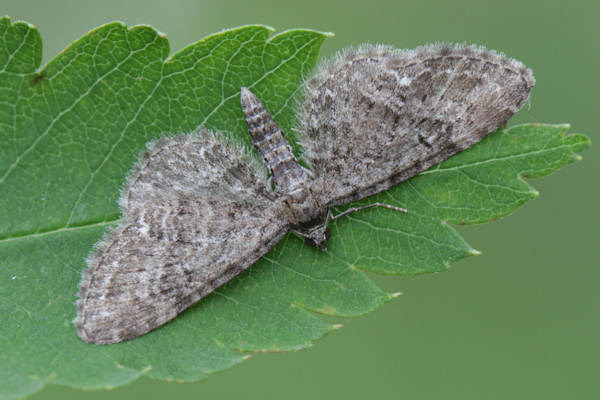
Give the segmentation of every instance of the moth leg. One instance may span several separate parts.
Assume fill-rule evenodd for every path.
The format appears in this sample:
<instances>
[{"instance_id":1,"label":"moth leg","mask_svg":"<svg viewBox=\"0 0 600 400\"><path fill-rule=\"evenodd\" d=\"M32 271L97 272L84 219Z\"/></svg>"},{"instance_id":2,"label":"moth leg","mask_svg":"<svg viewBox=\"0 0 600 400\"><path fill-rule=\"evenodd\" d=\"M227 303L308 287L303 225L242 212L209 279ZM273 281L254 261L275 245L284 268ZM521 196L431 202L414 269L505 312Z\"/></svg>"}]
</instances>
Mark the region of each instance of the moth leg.
<instances>
[{"instance_id":1,"label":"moth leg","mask_svg":"<svg viewBox=\"0 0 600 400\"><path fill-rule=\"evenodd\" d=\"M331 215L330 217L331 221L339 218L353 213L359 211L370 208L377 207L382 207L386 208L405 213L407 213L406 209L398 207L383 203L376 202L366 205L358 207L353 207L346 210L337 215Z\"/></svg>"}]
</instances>

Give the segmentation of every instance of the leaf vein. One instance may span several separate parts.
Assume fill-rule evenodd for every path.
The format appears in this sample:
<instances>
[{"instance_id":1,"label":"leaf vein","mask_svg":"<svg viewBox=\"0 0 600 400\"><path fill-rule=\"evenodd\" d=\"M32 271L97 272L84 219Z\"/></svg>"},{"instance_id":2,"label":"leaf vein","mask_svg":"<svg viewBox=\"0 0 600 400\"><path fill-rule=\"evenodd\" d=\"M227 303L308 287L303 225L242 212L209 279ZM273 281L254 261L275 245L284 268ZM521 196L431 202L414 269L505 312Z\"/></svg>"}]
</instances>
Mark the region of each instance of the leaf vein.
<instances>
[{"instance_id":1,"label":"leaf vein","mask_svg":"<svg viewBox=\"0 0 600 400\"><path fill-rule=\"evenodd\" d=\"M567 148L570 146L560 145L549 149L545 147L541 149L504 156L500 157L496 157L488 159L464 164L451 167L444 167L441 164L438 168L430 169L420 173L419 176L424 175L428 175L436 173L442 173L448 171L457 171L462 169L474 167L491 163L496 162L500 162L509 160L526 158L526 157L538 155L548 152Z\"/></svg>"}]
</instances>

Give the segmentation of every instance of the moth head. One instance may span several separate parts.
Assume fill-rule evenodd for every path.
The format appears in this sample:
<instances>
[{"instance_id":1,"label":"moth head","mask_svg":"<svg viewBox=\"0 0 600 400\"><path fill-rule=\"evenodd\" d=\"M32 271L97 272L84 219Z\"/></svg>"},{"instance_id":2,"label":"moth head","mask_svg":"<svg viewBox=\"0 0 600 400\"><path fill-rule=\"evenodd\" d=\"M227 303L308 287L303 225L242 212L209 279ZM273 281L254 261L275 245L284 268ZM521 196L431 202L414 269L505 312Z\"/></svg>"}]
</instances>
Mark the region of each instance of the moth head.
<instances>
[{"instance_id":1,"label":"moth head","mask_svg":"<svg viewBox=\"0 0 600 400\"><path fill-rule=\"evenodd\" d=\"M321 250L327 250L327 241L331 234L326 222L307 228L302 228L294 230L294 232L305 238L305 243L310 246L319 248Z\"/></svg>"}]
</instances>

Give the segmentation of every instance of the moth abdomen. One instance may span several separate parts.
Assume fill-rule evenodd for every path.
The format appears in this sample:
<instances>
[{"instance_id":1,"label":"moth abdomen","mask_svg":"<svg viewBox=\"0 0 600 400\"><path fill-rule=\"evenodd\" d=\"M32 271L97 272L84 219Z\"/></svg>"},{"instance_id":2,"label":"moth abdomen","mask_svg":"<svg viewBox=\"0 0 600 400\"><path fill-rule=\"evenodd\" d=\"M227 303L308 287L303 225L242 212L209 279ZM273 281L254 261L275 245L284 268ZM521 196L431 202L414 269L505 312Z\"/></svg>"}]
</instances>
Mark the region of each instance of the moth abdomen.
<instances>
[{"instance_id":1,"label":"moth abdomen","mask_svg":"<svg viewBox=\"0 0 600 400\"><path fill-rule=\"evenodd\" d=\"M278 126L260 100L246 88L241 88L241 102L242 108L253 144L264 161L271 174L278 192L285 194L289 193L301 186L305 186L308 179L308 174L298 162L283 132Z\"/></svg>"}]
</instances>

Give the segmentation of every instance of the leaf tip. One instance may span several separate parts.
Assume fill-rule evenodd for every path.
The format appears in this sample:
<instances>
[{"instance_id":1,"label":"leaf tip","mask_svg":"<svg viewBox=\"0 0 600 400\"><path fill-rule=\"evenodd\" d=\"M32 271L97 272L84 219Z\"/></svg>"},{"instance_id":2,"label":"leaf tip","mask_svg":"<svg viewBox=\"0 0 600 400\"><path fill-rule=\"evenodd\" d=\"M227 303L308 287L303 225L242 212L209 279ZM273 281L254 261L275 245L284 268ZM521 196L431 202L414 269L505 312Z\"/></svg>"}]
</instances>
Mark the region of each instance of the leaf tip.
<instances>
[{"instance_id":1,"label":"leaf tip","mask_svg":"<svg viewBox=\"0 0 600 400\"><path fill-rule=\"evenodd\" d=\"M482 253L481 251L474 249L470 249L468 252L469 255L476 256L481 255Z\"/></svg>"},{"instance_id":2,"label":"leaf tip","mask_svg":"<svg viewBox=\"0 0 600 400\"><path fill-rule=\"evenodd\" d=\"M399 297L403 295L403 294L404 293L400 292L389 293L390 299L394 299Z\"/></svg>"}]
</instances>

